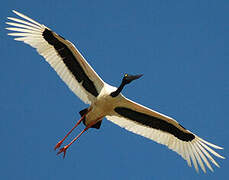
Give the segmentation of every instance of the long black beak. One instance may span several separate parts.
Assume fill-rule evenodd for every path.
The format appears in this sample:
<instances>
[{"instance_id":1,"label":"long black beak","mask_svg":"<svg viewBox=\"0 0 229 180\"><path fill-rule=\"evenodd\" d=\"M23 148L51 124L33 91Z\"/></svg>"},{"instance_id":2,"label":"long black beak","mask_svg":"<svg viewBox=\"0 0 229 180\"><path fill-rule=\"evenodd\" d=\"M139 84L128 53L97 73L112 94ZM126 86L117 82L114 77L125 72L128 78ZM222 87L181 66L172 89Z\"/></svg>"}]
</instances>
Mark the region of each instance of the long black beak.
<instances>
[{"instance_id":1,"label":"long black beak","mask_svg":"<svg viewBox=\"0 0 229 180\"><path fill-rule=\"evenodd\" d=\"M128 75L127 79L131 81L134 80L138 79L144 75L142 74L138 74L140 75Z\"/></svg>"}]
</instances>

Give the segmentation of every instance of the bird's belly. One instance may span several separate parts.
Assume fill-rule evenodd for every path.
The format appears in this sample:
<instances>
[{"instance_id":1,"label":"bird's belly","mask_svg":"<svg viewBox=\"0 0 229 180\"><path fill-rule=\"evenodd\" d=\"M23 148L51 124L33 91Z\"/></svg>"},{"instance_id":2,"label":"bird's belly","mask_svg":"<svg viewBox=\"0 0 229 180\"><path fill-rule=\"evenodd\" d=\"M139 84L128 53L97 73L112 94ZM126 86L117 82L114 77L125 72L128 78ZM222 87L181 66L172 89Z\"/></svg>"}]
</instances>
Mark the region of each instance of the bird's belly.
<instances>
[{"instance_id":1,"label":"bird's belly","mask_svg":"<svg viewBox=\"0 0 229 180\"><path fill-rule=\"evenodd\" d=\"M113 107L113 105L109 99L104 99L97 101L93 104L91 105L89 109L90 109L89 113L86 116L85 122L86 124L87 125L95 121L97 121L101 120L112 111Z\"/></svg>"}]
</instances>

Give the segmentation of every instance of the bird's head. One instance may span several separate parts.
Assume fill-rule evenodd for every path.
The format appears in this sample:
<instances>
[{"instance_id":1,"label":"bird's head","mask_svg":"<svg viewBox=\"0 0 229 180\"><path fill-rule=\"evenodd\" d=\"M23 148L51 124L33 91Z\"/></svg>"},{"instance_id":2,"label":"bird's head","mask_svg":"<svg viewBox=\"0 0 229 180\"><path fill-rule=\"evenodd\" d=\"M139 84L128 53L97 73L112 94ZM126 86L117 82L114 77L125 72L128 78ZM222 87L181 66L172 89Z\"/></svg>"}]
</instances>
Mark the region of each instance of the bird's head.
<instances>
[{"instance_id":1,"label":"bird's head","mask_svg":"<svg viewBox=\"0 0 229 180\"><path fill-rule=\"evenodd\" d=\"M133 75L125 74L122 80L122 82L124 85L128 84L134 80L135 80L141 77L142 75L143 77L143 74L137 75Z\"/></svg>"},{"instance_id":2,"label":"bird's head","mask_svg":"<svg viewBox=\"0 0 229 180\"><path fill-rule=\"evenodd\" d=\"M126 85L132 82L132 81L137 79L141 77L142 75L143 77L143 74L137 75L133 75L125 74L122 80L122 81L121 85L117 88L118 89L110 94L113 98L114 97L118 96L119 93L120 95L120 93L124 87Z\"/></svg>"}]
</instances>

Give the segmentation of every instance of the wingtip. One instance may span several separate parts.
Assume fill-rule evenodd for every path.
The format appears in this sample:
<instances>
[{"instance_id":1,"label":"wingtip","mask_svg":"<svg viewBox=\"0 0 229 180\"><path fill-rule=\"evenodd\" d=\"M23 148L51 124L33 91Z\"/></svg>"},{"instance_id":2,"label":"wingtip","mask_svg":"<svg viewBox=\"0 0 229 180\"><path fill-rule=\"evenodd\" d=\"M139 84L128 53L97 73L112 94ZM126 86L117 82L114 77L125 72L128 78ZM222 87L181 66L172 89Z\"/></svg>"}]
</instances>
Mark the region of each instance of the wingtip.
<instances>
[{"instance_id":1,"label":"wingtip","mask_svg":"<svg viewBox=\"0 0 229 180\"><path fill-rule=\"evenodd\" d=\"M19 12L13 9L12 12L16 14Z\"/></svg>"},{"instance_id":2,"label":"wingtip","mask_svg":"<svg viewBox=\"0 0 229 180\"><path fill-rule=\"evenodd\" d=\"M215 149L218 149L223 150L224 148L220 146L213 144Z\"/></svg>"},{"instance_id":3,"label":"wingtip","mask_svg":"<svg viewBox=\"0 0 229 180\"><path fill-rule=\"evenodd\" d=\"M223 150L224 148L225 147L218 146L218 150L219 149Z\"/></svg>"},{"instance_id":4,"label":"wingtip","mask_svg":"<svg viewBox=\"0 0 229 180\"><path fill-rule=\"evenodd\" d=\"M21 13L15 10L12 10L12 12L21 17L23 15Z\"/></svg>"},{"instance_id":5,"label":"wingtip","mask_svg":"<svg viewBox=\"0 0 229 180\"><path fill-rule=\"evenodd\" d=\"M13 18L11 17L7 17L8 20L11 20Z\"/></svg>"},{"instance_id":6,"label":"wingtip","mask_svg":"<svg viewBox=\"0 0 229 180\"><path fill-rule=\"evenodd\" d=\"M219 157L222 159L226 159L227 158L223 156Z\"/></svg>"},{"instance_id":7,"label":"wingtip","mask_svg":"<svg viewBox=\"0 0 229 180\"><path fill-rule=\"evenodd\" d=\"M199 137L197 137L199 140L212 147L216 149L224 149L224 148L209 142Z\"/></svg>"},{"instance_id":8,"label":"wingtip","mask_svg":"<svg viewBox=\"0 0 229 180\"><path fill-rule=\"evenodd\" d=\"M212 171L210 172L214 172L214 169L212 168L208 168Z\"/></svg>"}]
</instances>

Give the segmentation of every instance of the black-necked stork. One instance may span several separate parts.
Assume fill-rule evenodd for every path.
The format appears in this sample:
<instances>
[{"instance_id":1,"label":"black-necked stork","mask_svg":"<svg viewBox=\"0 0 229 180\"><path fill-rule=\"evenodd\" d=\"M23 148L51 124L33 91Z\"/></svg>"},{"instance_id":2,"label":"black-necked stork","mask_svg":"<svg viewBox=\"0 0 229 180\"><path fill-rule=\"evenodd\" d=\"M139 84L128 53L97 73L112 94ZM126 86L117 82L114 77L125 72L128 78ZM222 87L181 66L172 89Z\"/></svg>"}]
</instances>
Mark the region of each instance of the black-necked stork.
<instances>
[{"instance_id":1,"label":"black-necked stork","mask_svg":"<svg viewBox=\"0 0 229 180\"><path fill-rule=\"evenodd\" d=\"M116 124L132 132L143 136L165 145L182 156L190 166L192 161L196 170L198 171L198 163L204 172L206 172L205 165L212 171L213 170L209 162L209 160L218 167L219 167L218 163L213 159L210 153L220 158L225 158L211 148L224 149L202 139L182 126L176 121L174 119L143 106L128 99L120 93L126 84L128 84L134 80L139 78L143 75L131 75L125 74L122 80L121 85L117 88L105 83L91 67L73 44L69 41L60 36L47 27L16 11L12 11L23 19L19 19L11 17L7 18L12 22L6 22L7 24L13 26L6 29L16 31L7 35L16 36L15 40L24 42L35 48L55 70L61 78L68 86L81 100L90 105L88 108L80 111L81 118L68 134L55 146L55 149L59 148L65 139L72 131L72 130L82 122L85 124L86 128L74 139L70 143L59 150L58 154L63 152L65 157L66 149L84 132L90 128L99 128L104 117Z\"/></svg>"}]
</instances>

